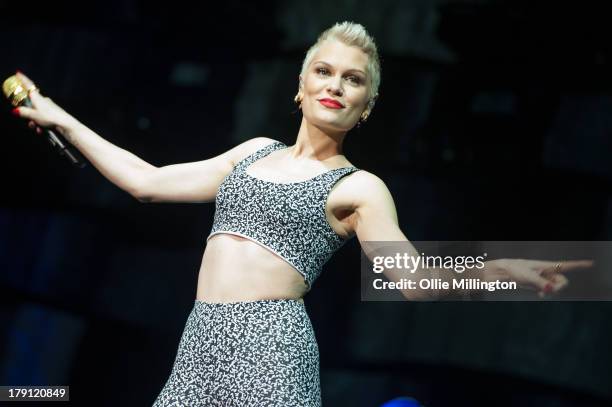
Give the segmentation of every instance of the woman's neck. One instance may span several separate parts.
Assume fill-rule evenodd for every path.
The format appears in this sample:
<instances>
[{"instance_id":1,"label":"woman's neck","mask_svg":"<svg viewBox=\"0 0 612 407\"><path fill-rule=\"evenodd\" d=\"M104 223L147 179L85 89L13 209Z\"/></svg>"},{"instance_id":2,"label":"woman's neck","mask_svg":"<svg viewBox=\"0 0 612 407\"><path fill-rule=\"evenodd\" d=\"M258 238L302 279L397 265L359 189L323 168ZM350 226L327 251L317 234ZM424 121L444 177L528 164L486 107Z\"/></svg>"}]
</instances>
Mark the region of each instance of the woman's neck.
<instances>
[{"instance_id":1,"label":"woman's neck","mask_svg":"<svg viewBox=\"0 0 612 407\"><path fill-rule=\"evenodd\" d=\"M335 156L342 155L342 145L346 132L339 132L331 133L323 130L309 123L303 118L301 124L295 144L291 149L290 154L292 158L299 159L310 159L322 161Z\"/></svg>"}]
</instances>

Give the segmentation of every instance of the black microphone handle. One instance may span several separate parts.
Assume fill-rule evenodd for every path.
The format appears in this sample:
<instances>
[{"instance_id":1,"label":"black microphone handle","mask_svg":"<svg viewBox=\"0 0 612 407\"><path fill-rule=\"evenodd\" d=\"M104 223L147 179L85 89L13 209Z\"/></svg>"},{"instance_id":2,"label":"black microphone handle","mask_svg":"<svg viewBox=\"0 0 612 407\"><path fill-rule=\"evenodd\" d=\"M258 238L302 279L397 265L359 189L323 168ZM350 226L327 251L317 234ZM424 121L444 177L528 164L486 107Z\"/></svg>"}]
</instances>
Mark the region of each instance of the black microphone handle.
<instances>
[{"instance_id":1,"label":"black microphone handle","mask_svg":"<svg viewBox=\"0 0 612 407\"><path fill-rule=\"evenodd\" d=\"M57 149L60 155L66 156L69 161L73 164L79 168L83 168L85 165L85 163L77 159L69 149L53 131L48 129L43 129L44 132L51 145Z\"/></svg>"},{"instance_id":2,"label":"black microphone handle","mask_svg":"<svg viewBox=\"0 0 612 407\"><path fill-rule=\"evenodd\" d=\"M43 129L43 133L44 132L50 144L57 150L59 154L65 156L71 163L79 168L85 167L86 163L78 159L52 130L47 129ZM32 108L31 102L29 98L23 99L22 105L26 107Z\"/></svg>"}]
</instances>

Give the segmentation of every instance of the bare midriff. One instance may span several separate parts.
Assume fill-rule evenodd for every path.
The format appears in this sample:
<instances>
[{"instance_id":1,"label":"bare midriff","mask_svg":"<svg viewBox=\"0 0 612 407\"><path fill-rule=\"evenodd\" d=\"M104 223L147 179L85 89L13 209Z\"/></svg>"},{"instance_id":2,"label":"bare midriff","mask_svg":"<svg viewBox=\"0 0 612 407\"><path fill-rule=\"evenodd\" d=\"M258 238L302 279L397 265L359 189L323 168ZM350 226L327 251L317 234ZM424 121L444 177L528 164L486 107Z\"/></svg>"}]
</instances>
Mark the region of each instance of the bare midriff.
<instances>
[{"instance_id":1,"label":"bare midriff","mask_svg":"<svg viewBox=\"0 0 612 407\"><path fill-rule=\"evenodd\" d=\"M207 243L199 273L196 300L212 303L221 303L251 301L271 299L292 299L301 301L307 291L307 287L303 277L293 266L273 252L254 241L248 238L227 233L219 233L210 237Z\"/></svg>"}]
</instances>

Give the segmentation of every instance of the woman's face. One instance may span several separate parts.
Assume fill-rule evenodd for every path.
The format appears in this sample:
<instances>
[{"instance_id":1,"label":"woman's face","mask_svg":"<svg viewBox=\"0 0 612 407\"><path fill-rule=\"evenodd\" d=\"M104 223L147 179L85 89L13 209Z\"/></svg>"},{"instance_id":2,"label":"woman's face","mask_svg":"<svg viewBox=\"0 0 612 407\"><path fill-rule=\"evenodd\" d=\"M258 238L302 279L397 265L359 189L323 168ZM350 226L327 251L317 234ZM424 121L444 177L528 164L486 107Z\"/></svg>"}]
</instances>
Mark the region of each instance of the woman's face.
<instances>
[{"instance_id":1,"label":"woman's face","mask_svg":"<svg viewBox=\"0 0 612 407\"><path fill-rule=\"evenodd\" d=\"M366 75L367 70L368 56L357 47L346 45L336 40L327 40L320 45L303 77L300 89L303 99L301 104L304 117L308 122L319 127L336 131L347 131L354 127L367 105L369 80Z\"/></svg>"}]
</instances>

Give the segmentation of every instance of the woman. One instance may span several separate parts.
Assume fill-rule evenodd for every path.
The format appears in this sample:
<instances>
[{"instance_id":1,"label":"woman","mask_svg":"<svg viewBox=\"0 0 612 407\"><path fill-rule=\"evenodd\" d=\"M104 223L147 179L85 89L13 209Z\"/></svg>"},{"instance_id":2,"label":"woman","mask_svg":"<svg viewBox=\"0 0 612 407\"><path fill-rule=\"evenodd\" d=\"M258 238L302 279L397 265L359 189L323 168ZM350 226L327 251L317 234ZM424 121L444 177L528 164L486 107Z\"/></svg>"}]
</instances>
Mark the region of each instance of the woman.
<instances>
[{"instance_id":1,"label":"woman","mask_svg":"<svg viewBox=\"0 0 612 407\"><path fill-rule=\"evenodd\" d=\"M383 181L371 173L355 168L342 153L342 145L348 131L368 117L374 107L380 81L380 64L375 44L362 25L344 22L323 32L304 58L295 99L304 114L295 143L292 147L264 137L251 139L216 157L201 161L158 168L107 142L37 91L30 92L34 108L18 108L17 115L30 120L30 127L54 127L72 144L109 180L142 202L216 202L214 225L208 238L199 274L196 300L185 327L172 372L154 405L293 406L320 406L318 346L302 298L307 293L329 257L352 236L357 236L367 254L373 255L364 243L368 241L402 241L414 256L418 253L399 228L393 199ZM545 292L559 291L568 281L558 273L585 265L577 262L556 263L521 260L488 261L480 277L484 280L513 280ZM402 292L411 300L433 294L414 290ZM23 74L20 78L28 87L34 85Z\"/></svg>"}]
</instances>

